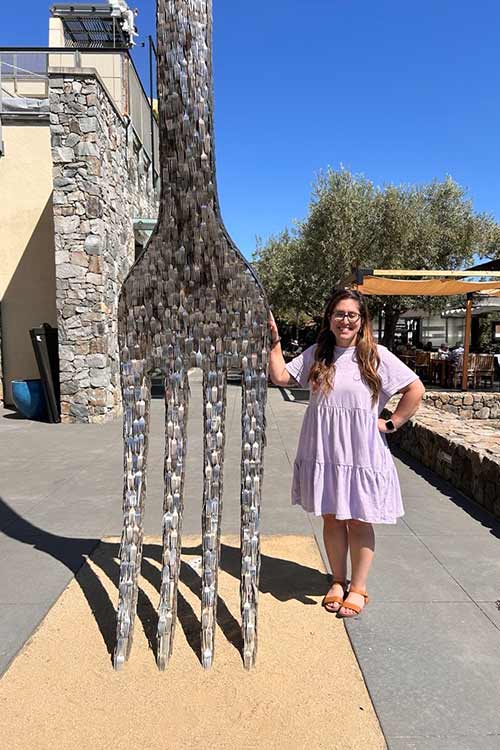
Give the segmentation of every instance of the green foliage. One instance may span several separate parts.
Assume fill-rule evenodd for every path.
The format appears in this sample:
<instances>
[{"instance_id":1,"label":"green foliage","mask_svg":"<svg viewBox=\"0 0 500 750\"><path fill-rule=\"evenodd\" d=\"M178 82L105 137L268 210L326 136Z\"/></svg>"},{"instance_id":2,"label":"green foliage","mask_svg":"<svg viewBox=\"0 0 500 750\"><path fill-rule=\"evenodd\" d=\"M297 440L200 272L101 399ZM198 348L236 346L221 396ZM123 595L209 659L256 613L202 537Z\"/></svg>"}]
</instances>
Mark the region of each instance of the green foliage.
<instances>
[{"instance_id":1,"label":"green foliage","mask_svg":"<svg viewBox=\"0 0 500 750\"><path fill-rule=\"evenodd\" d=\"M363 176L329 168L317 178L307 218L291 232L286 229L279 235L270 238L265 245L258 244L253 260L257 271L265 286L272 304L282 318L296 319L300 312L316 318L321 316L325 302L332 290L342 284L350 273L352 267L451 270L464 268L471 264L475 255L486 257L497 254L500 247L500 226L487 214L475 212L464 188L449 178L422 186L388 185L378 188ZM373 315L383 308L390 337L400 313L412 308L423 307L432 312L443 307L443 297L399 297L370 298L370 307Z\"/></svg>"},{"instance_id":2,"label":"green foliage","mask_svg":"<svg viewBox=\"0 0 500 750\"><path fill-rule=\"evenodd\" d=\"M498 317L498 312L485 314L479 318L479 337L478 341L480 352L487 352L493 349L492 340L492 326L494 322Z\"/></svg>"},{"instance_id":3,"label":"green foliage","mask_svg":"<svg viewBox=\"0 0 500 750\"><path fill-rule=\"evenodd\" d=\"M287 320L296 320L301 314L307 316L313 313L309 298L309 278L307 268L307 259L308 255L302 239L297 231L290 231L286 229L278 235L270 237L264 247L257 238L257 248L253 255L253 263L264 286L275 316Z\"/></svg>"}]
</instances>

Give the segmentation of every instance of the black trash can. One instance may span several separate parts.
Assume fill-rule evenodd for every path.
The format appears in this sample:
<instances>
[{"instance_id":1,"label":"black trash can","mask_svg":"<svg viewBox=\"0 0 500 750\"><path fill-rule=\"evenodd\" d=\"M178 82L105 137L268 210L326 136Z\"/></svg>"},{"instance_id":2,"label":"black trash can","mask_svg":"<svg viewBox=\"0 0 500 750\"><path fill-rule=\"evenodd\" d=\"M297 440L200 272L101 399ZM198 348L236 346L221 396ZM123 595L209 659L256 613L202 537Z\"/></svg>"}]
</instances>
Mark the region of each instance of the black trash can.
<instances>
[{"instance_id":1,"label":"black trash can","mask_svg":"<svg viewBox=\"0 0 500 750\"><path fill-rule=\"evenodd\" d=\"M41 380L47 406L48 420L52 423L57 423L61 421L60 416L60 392L59 369L58 340L58 330L45 322L43 325L37 328L30 329L30 334L40 375Z\"/></svg>"}]
</instances>

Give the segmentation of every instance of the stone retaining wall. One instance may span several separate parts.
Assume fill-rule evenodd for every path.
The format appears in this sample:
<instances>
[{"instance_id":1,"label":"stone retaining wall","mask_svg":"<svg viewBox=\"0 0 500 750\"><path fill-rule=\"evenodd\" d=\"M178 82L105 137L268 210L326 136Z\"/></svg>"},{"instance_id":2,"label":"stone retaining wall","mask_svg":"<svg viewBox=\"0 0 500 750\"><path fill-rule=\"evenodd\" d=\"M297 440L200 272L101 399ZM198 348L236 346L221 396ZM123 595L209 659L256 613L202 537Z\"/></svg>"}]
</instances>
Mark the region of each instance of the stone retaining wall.
<instances>
[{"instance_id":1,"label":"stone retaining wall","mask_svg":"<svg viewBox=\"0 0 500 750\"><path fill-rule=\"evenodd\" d=\"M158 204L153 185L150 165L128 122L117 111L95 71L64 69L50 74L50 120L53 164L56 283L61 381L61 402L62 420L66 422L100 422L116 416L121 410L117 332L117 299L120 288L134 260L134 244L133 217L156 217Z\"/></svg>"},{"instance_id":2,"label":"stone retaining wall","mask_svg":"<svg viewBox=\"0 0 500 750\"><path fill-rule=\"evenodd\" d=\"M467 419L500 419L500 393L491 393L481 392L477 393L463 392L456 392L432 391L425 392L424 399L429 405Z\"/></svg>"},{"instance_id":3,"label":"stone retaining wall","mask_svg":"<svg viewBox=\"0 0 500 750\"><path fill-rule=\"evenodd\" d=\"M389 436L389 441L399 446L409 454L447 480L453 485L500 519L500 421L494 423L491 419L480 422L472 422L423 404L417 415L393 435ZM389 416L395 407L397 400L391 399L385 411Z\"/></svg>"}]
</instances>

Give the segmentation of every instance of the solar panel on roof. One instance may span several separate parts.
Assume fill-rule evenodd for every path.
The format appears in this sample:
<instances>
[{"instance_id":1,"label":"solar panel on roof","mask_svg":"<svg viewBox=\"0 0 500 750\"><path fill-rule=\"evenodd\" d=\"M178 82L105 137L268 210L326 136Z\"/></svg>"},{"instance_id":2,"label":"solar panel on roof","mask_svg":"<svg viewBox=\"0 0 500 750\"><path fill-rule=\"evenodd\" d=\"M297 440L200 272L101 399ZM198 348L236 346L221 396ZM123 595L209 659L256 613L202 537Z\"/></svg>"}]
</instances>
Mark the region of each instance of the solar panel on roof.
<instances>
[{"instance_id":1,"label":"solar panel on roof","mask_svg":"<svg viewBox=\"0 0 500 750\"><path fill-rule=\"evenodd\" d=\"M53 15L61 18L64 30L66 46L100 47L125 48L129 47L129 38L124 33L118 19L111 14L111 10L109 6L78 5L74 6L64 4L53 6L51 10Z\"/></svg>"}]
</instances>

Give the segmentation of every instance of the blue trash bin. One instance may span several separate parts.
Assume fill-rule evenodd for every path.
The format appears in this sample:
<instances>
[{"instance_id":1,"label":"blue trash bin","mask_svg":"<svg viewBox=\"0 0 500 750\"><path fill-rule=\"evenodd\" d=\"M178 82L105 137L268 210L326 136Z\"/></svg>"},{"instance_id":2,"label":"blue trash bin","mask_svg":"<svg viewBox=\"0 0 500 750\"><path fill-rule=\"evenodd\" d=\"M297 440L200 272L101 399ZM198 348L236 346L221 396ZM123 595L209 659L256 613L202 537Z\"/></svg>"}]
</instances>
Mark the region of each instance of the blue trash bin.
<instances>
[{"instance_id":1,"label":"blue trash bin","mask_svg":"<svg viewBox=\"0 0 500 750\"><path fill-rule=\"evenodd\" d=\"M28 419L41 421L47 418L47 412L45 399L40 379L29 379L25 380L11 380L13 400L16 407L20 414Z\"/></svg>"}]
</instances>

